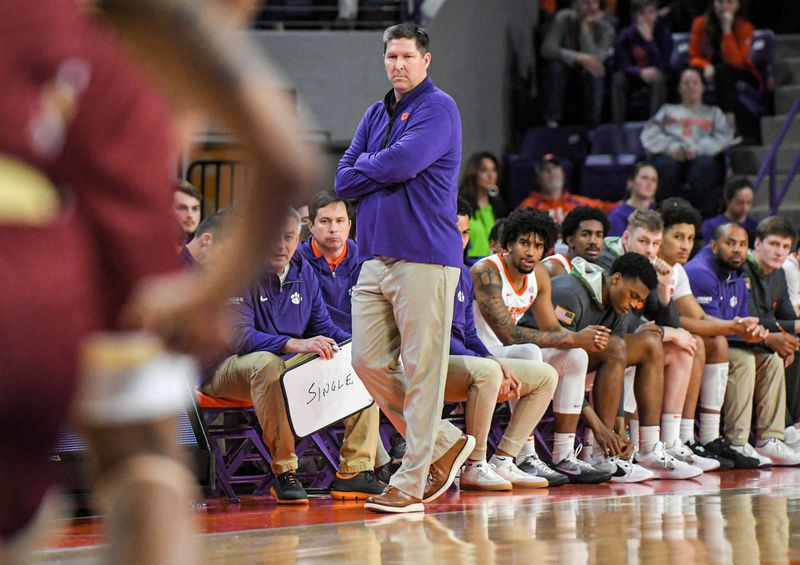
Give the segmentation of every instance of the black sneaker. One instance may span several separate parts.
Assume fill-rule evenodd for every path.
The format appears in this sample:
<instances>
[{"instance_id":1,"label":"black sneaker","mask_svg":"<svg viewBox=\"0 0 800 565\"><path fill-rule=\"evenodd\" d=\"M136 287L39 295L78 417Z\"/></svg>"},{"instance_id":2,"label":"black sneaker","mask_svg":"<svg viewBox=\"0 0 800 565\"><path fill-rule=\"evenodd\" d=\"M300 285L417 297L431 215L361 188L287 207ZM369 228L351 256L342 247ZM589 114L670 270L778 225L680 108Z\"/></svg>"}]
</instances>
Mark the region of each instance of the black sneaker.
<instances>
[{"instance_id":1,"label":"black sneaker","mask_svg":"<svg viewBox=\"0 0 800 565\"><path fill-rule=\"evenodd\" d=\"M705 450L715 456L727 459L733 463L733 468L740 469L751 469L758 468L760 463L758 459L747 456L734 450L719 437L704 446Z\"/></svg>"},{"instance_id":2,"label":"black sneaker","mask_svg":"<svg viewBox=\"0 0 800 565\"><path fill-rule=\"evenodd\" d=\"M580 451L580 445L577 450L561 461L552 463L551 467L560 473L567 476L570 483L577 484L598 484L610 481L612 477L612 473L601 471L596 469L589 464L577 458L577 456Z\"/></svg>"},{"instance_id":3,"label":"black sneaker","mask_svg":"<svg viewBox=\"0 0 800 565\"><path fill-rule=\"evenodd\" d=\"M722 471L734 468L734 462L728 458L714 453L698 442L689 440L685 444L693 453L699 457L716 460L721 464L718 470Z\"/></svg>"},{"instance_id":4,"label":"black sneaker","mask_svg":"<svg viewBox=\"0 0 800 565\"><path fill-rule=\"evenodd\" d=\"M391 462L382 466L375 468L374 473L377 480L383 483L389 484L388 483L391 477L397 469L397 468L393 466Z\"/></svg>"},{"instance_id":5,"label":"black sneaker","mask_svg":"<svg viewBox=\"0 0 800 565\"><path fill-rule=\"evenodd\" d=\"M273 481L273 485L270 490L272 495L278 504L308 504L308 497L304 488L298 479L294 471L289 471L276 476Z\"/></svg>"},{"instance_id":6,"label":"black sneaker","mask_svg":"<svg viewBox=\"0 0 800 565\"><path fill-rule=\"evenodd\" d=\"M544 478L548 481L548 486L553 487L561 486L570 482L567 476L551 468L534 454L517 457L517 468L527 474Z\"/></svg>"},{"instance_id":7,"label":"black sneaker","mask_svg":"<svg viewBox=\"0 0 800 565\"><path fill-rule=\"evenodd\" d=\"M376 478L373 471L365 471L344 476L337 472L336 477L332 483L331 497L340 500L354 500L365 499L371 496L377 496L382 494L387 486L387 484L380 481Z\"/></svg>"},{"instance_id":8,"label":"black sneaker","mask_svg":"<svg viewBox=\"0 0 800 565\"><path fill-rule=\"evenodd\" d=\"M390 439L390 448L389 453L392 458L392 463L399 466L406 453L406 443L403 437L398 432L394 432Z\"/></svg>"}]
</instances>

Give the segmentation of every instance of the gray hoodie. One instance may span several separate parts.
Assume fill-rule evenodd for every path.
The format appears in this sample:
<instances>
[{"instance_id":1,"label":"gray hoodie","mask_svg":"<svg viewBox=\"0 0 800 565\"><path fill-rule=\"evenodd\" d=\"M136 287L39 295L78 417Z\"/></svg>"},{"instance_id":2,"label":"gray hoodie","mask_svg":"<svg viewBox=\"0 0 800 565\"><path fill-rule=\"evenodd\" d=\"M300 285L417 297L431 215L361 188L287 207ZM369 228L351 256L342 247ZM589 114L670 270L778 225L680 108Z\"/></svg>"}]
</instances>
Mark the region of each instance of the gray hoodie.
<instances>
[{"instance_id":1,"label":"gray hoodie","mask_svg":"<svg viewBox=\"0 0 800 565\"><path fill-rule=\"evenodd\" d=\"M701 156L714 156L734 144L734 132L720 107L701 105L697 110L691 110L679 104L664 104L646 124L641 135L641 141L648 154L662 154L678 148L693 149Z\"/></svg>"},{"instance_id":2,"label":"gray hoodie","mask_svg":"<svg viewBox=\"0 0 800 565\"><path fill-rule=\"evenodd\" d=\"M579 331L590 325L603 325L611 328L613 335L621 336L627 333L623 317L616 313L610 304L603 304L602 297L602 288L604 272L602 268L577 256L572 262L573 268L569 276L558 277L552 280L552 302L558 319L562 326L574 331Z\"/></svg>"}]
</instances>

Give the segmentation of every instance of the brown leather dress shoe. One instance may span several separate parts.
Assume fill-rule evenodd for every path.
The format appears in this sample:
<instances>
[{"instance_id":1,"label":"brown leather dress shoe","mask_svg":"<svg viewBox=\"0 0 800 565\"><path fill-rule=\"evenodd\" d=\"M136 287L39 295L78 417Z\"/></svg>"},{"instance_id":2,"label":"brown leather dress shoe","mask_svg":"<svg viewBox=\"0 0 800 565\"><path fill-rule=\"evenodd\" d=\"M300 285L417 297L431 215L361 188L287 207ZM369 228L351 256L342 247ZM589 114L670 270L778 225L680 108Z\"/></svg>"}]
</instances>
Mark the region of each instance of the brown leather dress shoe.
<instances>
[{"instance_id":1,"label":"brown leather dress shoe","mask_svg":"<svg viewBox=\"0 0 800 565\"><path fill-rule=\"evenodd\" d=\"M423 502L427 503L437 498L447 491L452 484L458 471L472 452L475 446L475 438L468 435L463 435L450 449L430 466L428 479L423 497Z\"/></svg>"},{"instance_id":2,"label":"brown leather dress shoe","mask_svg":"<svg viewBox=\"0 0 800 565\"><path fill-rule=\"evenodd\" d=\"M381 495L369 497L365 503L364 508L375 512L384 513L399 513L420 512L424 512L424 507L420 499L407 494L397 488L390 485L386 489Z\"/></svg>"}]
</instances>

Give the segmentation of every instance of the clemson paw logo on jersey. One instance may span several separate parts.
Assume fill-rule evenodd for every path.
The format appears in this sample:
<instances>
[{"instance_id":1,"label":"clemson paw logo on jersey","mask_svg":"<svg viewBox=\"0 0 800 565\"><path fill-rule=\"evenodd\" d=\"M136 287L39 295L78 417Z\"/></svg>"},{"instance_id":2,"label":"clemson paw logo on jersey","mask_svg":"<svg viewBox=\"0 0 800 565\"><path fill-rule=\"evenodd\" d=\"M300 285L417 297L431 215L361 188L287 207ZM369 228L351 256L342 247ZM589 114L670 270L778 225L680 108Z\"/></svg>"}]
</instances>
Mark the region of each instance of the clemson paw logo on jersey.
<instances>
[{"instance_id":1,"label":"clemson paw logo on jersey","mask_svg":"<svg viewBox=\"0 0 800 565\"><path fill-rule=\"evenodd\" d=\"M738 302L738 297L736 296L731 296L729 303L731 308L735 308L737 306Z\"/></svg>"},{"instance_id":2,"label":"clemson paw logo on jersey","mask_svg":"<svg viewBox=\"0 0 800 565\"><path fill-rule=\"evenodd\" d=\"M302 300L302 296L297 292L294 292L290 297L291 302L296 305L299 305Z\"/></svg>"},{"instance_id":3,"label":"clemson paw logo on jersey","mask_svg":"<svg viewBox=\"0 0 800 565\"><path fill-rule=\"evenodd\" d=\"M465 296L463 292L464 291L459 290L457 294L457 298L458 302L463 303L465 300Z\"/></svg>"},{"instance_id":4,"label":"clemson paw logo on jersey","mask_svg":"<svg viewBox=\"0 0 800 565\"><path fill-rule=\"evenodd\" d=\"M408 119L409 115L409 112L403 112L400 119L404 122Z\"/></svg>"}]
</instances>

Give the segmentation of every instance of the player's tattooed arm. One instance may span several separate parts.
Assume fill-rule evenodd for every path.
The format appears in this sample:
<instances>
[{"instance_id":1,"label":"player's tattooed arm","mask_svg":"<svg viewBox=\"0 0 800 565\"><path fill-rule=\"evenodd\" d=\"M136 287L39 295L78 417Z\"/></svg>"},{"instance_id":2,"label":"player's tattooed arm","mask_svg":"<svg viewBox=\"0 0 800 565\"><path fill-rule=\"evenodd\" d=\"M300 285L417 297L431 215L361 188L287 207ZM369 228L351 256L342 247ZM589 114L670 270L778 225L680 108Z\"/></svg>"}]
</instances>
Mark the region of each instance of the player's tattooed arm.
<instances>
[{"instance_id":1,"label":"player's tattooed arm","mask_svg":"<svg viewBox=\"0 0 800 565\"><path fill-rule=\"evenodd\" d=\"M515 322L502 298L502 280L498 271L493 265L487 262L482 262L472 268L475 291L475 301L482 315L497 336L505 345L529 343L533 343L543 348L560 346L563 342L564 338L560 331L544 331L518 326Z\"/></svg>"}]
</instances>

